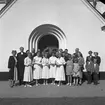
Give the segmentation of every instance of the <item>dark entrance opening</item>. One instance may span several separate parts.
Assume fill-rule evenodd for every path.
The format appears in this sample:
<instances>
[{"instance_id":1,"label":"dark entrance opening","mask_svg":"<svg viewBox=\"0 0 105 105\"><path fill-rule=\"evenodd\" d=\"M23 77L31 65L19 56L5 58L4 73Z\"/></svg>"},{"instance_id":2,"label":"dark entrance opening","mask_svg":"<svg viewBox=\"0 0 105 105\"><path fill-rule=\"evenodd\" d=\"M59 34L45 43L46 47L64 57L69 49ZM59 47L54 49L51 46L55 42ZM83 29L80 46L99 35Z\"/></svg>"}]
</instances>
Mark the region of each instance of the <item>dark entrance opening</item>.
<instances>
[{"instance_id":1,"label":"dark entrance opening","mask_svg":"<svg viewBox=\"0 0 105 105\"><path fill-rule=\"evenodd\" d=\"M53 35L50 34L46 35L40 38L38 42L38 49L40 49L42 51L48 47L54 48L58 48L59 46L59 44L58 39Z\"/></svg>"}]
</instances>

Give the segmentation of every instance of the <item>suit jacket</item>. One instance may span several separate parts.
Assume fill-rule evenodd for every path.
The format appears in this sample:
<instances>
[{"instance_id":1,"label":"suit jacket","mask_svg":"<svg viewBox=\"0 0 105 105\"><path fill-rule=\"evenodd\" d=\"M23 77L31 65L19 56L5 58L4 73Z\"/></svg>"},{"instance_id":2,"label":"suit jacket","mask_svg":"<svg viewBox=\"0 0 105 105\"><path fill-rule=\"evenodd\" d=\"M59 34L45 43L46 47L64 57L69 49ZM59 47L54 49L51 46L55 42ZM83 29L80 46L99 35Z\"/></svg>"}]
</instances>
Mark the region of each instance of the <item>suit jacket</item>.
<instances>
[{"instance_id":1,"label":"suit jacket","mask_svg":"<svg viewBox=\"0 0 105 105\"><path fill-rule=\"evenodd\" d=\"M88 62L88 58L92 58L91 59L93 62L94 58L93 56L87 56L86 58L86 62Z\"/></svg>"},{"instance_id":2,"label":"suit jacket","mask_svg":"<svg viewBox=\"0 0 105 105\"><path fill-rule=\"evenodd\" d=\"M85 68L86 66L86 71L89 72L93 73L94 65L94 64L91 60L90 64L89 62L86 62Z\"/></svg>"},{"instance_id":3,"label":"suit jacket","mask_svg":"<svg viewBox=\"0 0 105 105\"><path fill-rule=\"evenodd\" d=\"M21 52L17 54L17 60L18 66L19 64L24 65L24 60L27 56L27 54L23 52L23 54L21 54Z\"/></svg>"},{"instance_id":4,"label":"suit jacket","mask_svg":"<svg viewBox=\"0 0 105 105\"><path fill-rule=\"evenodd\" d=\"M14 67L18 65L15 64L17 63L12 55L11 57L10 55L8 62L8 68L11 68L9 69L14 70Z\"/></svg>"},{"instance_id":5,"label":"suit jacket","mask_svg":"<svg viewBox=\"0 0 105 105\"><path fill-rule=\"evenodd\" d=\"M99 56L94 56L94 59L97 59L97 63L100 67L101 59Z\"/></svg>"},{"instance_id":6,"label":"suit jacket","mask_svg":"<svg viewBox=\"0 0 105 105\"><path fill-rule=\"evenodd\" d=\"M96 65L94 65L93 72L97 73L98 75L99 73L99 66L96 62Z\"/></svg>"},{"instance_id":7,"label":"suit jacket","mask_svg":"<svg viewBox=\"0 0 105 105\"><path fill-rule=\"evenodd\" d=\"M25 68L24 64L24 60L27 56L27 54L23 52L23 54L19 53L17 55L17 65L18 71L22 71L20 72L21 76L24 72L24 66Z\"/></svg>"},{"instance_id":8,"label":"suit jacket","mask_svg":"<svg viewBox=\"0 0 105 105\"><path fill-rule=\"evenodd\" d=\"M23 52L23 54L19 53L17 55L17 64L18 74L18 78L22 80L23 80L24 71L25 65L24 64L24 60L27 56L27 54Z\"/></svg>"}]
</instances>

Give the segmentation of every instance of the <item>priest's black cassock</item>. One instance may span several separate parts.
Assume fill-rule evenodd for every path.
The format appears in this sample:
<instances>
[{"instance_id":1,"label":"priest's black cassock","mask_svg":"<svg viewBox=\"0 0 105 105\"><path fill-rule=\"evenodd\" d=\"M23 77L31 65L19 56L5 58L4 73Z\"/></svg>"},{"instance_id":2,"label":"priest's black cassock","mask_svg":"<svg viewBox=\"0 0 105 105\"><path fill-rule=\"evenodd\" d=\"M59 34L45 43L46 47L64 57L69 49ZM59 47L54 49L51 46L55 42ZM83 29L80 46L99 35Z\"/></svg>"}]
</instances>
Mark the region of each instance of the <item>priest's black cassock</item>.
<instances>
[{"instance_id":1,"label":"priest's black cassock","mask_svg":"<svg viewBox=\"0 0 105 105\"><path fill-rule=\"evenodd\" d=\"M23 80L24 72L25 65L24 64L24 60L27 56L27 54L23 52L21 52L17 54L17 64L18 74L19 84L21 85Z\"/></svg>"}]
</instances>

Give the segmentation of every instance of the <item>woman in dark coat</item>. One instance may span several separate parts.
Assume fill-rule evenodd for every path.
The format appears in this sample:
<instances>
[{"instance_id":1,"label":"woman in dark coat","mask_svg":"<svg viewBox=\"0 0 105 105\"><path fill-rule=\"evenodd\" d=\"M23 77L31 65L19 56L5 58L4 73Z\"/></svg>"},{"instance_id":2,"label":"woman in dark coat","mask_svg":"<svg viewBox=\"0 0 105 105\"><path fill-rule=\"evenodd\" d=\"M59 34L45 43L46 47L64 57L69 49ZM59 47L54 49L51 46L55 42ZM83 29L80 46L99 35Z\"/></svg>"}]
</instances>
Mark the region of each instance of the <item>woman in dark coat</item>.
<instances>
[{"instance_id":1,"label":"woman in dark coat","mask_svg":"<svg viewBox=\"0 0 105 105\"><path fill-rule=\"evenodd\" d=\"M17 64L16 53L17 53L14 49L12 52L12 56L10 56L8 62L9 74L10 86L13 87L14 86L16 81L17 81Z\"/></svg>"}]
</instances>

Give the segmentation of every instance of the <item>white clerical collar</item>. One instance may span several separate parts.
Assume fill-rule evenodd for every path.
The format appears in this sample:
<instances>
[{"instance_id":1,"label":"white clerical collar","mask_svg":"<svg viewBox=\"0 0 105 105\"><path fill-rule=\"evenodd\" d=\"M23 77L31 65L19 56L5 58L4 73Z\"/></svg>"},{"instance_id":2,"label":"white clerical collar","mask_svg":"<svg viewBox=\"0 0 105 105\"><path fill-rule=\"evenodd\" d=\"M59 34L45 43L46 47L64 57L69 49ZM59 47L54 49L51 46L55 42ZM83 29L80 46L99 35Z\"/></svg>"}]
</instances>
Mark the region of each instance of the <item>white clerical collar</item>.
<instances>
[{"instance_id":1,"label":"white clerical collar","mask_svg":"<svg viewBox=\"0 0 105 105\"><path fill-rule=\"evenodd\" d=\"M23 52L21 52L21 55L23 55Z\"/></svg>"}]
</instances>

